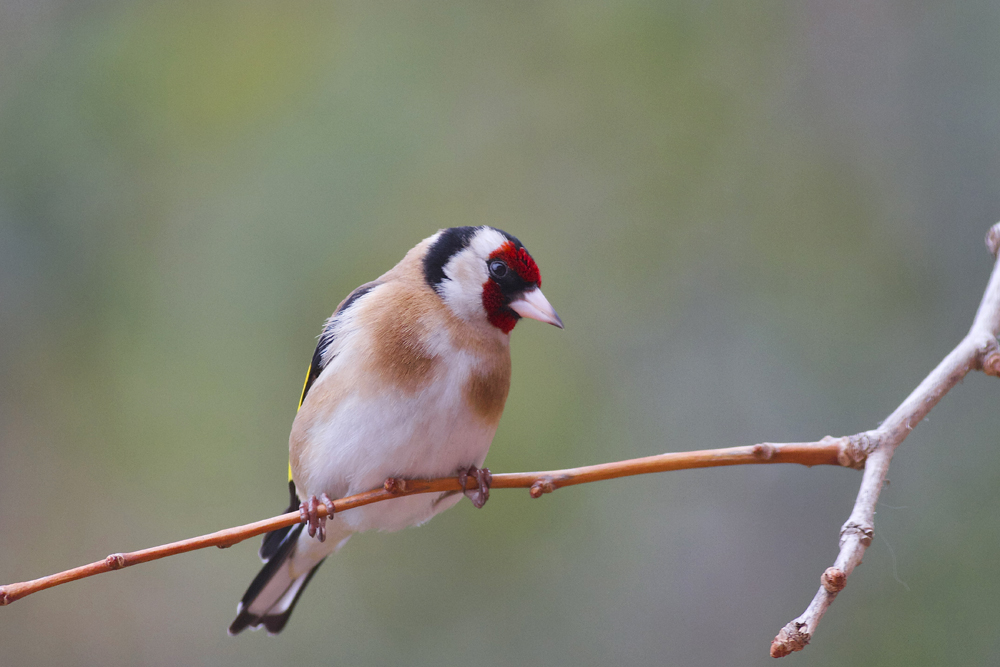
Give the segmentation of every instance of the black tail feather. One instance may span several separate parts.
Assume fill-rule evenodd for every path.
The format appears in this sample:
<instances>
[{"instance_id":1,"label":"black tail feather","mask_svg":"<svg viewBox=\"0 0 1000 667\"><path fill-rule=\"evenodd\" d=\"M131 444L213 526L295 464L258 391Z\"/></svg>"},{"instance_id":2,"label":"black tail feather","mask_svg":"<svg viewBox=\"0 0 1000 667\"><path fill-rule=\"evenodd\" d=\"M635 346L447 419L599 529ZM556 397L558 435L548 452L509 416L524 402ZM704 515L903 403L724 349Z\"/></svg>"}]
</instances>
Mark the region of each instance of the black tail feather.
<instances>
[{"instance_id":1,"label":"black tail feather","mask_svg":"<svg viewBox=\"0 0 1000 667\"><path fill-rule=\"evenodd\" d=\"M238 615L229 628L229 635L235 635L250 626L258 627L265 618L249 612L249 607L278 570L290 554L302 531L304 524L297 524L285 533L284 537L248 588L240 602ZM284 615L284 622L280 623L282 628L287 617L291 610L291 606ZM299 591L300 595L303 586Z\"/></svg>"},{"instance_id":2,"label":"black tail feather","mask_svg":"<svg viewBox=\"0 0 1000 667\"><path fill-rule=\"evenodd\" d=\"M259 625L260 619L254 615L249 613L246 609L242 609L229 627L228 632L229 636L235 636L251 625Z\"/></svg>"},{"instance_id":3,"label":"black tail feather","mask_svg":"<svg viewBox=\"0 0 1000 667\"><path fill-rule=\"evenodd\" d=\"M301 586L298 590L292 602L284 612L276 615L266 615L260 618L259 623L264 625L270 635L278 634L285 626L289 619L303 592L318 569L326 559L323 559L315 566L309 572Z\"/></svg>"}]
</instances>

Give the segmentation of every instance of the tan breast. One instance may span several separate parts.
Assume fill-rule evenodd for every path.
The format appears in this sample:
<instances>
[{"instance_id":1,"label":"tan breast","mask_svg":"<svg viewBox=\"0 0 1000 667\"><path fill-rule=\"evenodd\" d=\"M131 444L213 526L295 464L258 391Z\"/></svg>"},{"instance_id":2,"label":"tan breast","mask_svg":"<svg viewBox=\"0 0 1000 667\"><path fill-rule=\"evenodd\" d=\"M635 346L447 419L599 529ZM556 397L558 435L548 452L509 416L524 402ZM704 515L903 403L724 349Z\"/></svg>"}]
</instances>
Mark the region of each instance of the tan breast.
<instances>
[{"instance_id":1,"label":"tan breast","mask_svg":"<svg viewBox=\"0 0 1000 667\"><path fill-rule=\"evenodd\" d=\"M498 423L501 417L509 390L511 373L511 363L509 353L498 356L491 364L487 364L484 371L473 371L464 389L463 394L467 402L473 410L484 422L494 425Z\"/></svg>"},{"instance_id":2,"label":"tan breast","mask_svg":"<svg viewBox=\"0 0 1000 667\"><path fill-rule=\"evenodd\" d=\"M389 284L359 312L359 320L367 330L373 332L370 370L386 383L399 390L415 393L437 376L435 365L446 362L429 353L429 341L432 334L443 331L447 333L451 347L474 356L479 362L466 384L463 393L470 407L485 420L495 423L502 413L510 383L511 364L509 352L508 336L484 322L485 326L474 326L453 314L425 282L421 263L426 244L420 244L409 252L405 258L378 280Z\"/></svg>"},{"instance_id":3,"label":"tan breast","mask_svg":"<svg viewBox=\"0 0 1000 667\"><path fill-rule=\"evenodd\" d=\"M379 289L357 314L357 322L367 335L364 343L369 349L365 364L370 389L376 391L401 391L410 395L419 391L435 377L435 367L441 360L432 356L427 343L437 319L434 314L436 296L429 290L420 290L401 282L390 282Z\"/></svg>"},{"instance_id":4,"label":"tan breast","mask_svg":"<svg viewBox=\"0 0 1000 667\"><path fill-rule=\"evenodd\" d=\"M470 325L454 315L425 283L422 272L400 272L391 293L379 299L364 314L365 321L377 335L373 337L371 364L370 369L384 382L399 390L414 394L439 375L434 367L447 361L429 355L427 342L433 332L446 331L452 349L473 355L478 361L461 392L469 406L478 417L491 425L499 422L510 386L511 364L507 335L491 327L487 329Z\"/></svg>"}]
</instances>

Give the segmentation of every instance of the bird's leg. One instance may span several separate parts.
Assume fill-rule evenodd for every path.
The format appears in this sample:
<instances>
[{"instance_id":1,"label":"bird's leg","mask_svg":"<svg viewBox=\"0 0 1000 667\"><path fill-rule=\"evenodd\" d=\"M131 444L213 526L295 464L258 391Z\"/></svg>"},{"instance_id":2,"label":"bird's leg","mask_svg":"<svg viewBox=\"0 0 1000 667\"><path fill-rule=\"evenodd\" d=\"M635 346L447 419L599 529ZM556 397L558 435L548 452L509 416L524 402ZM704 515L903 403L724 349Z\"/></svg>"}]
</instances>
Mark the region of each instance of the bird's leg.
<instances>
[{"instance_id":1,"label":"bird's leg","mask_svg":"<svg viewBox=\"0 0 1000 667\"><path fill-rule=\"evenodd\" d=\"M318 499L316 495L311 495L308 500L302 501L299 508L301 521L308 524L308 533L310 537L314 537L318 535L318 539L322 542L326 539L326 524L327 518L332 518L334 514L334 507L333 502L326 493L322 493ZM318 512L318 508L321 503L327 510L327 516L320 516Z\"/></svg>"},{"instance_id":2,"label":"bird's leg","mask_svg":"<svg viewBox=\"0 0 1000 667\"><path fill-rule=\"evenodd\" d=\"M466 470L459 471L459 479L465 495L470 499L476 508L482 508L489 498L490 486L492 479L492 475L489 469L471 466ZM470 476L476 481L476 486L472 489L467 489L467 481Z\"/></svg>"}]
</instances>

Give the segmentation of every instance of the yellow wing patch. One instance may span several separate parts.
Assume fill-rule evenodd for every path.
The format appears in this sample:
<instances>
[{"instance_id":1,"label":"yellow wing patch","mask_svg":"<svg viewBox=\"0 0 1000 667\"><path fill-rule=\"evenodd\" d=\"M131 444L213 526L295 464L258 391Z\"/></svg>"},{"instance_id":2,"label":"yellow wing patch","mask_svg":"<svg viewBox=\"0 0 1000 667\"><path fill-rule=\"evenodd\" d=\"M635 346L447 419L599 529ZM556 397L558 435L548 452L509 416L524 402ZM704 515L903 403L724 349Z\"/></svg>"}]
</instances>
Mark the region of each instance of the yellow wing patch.
<instances>
[{"instance_id":1,"label":"yellow wing patch","mask_svg":"<svg viewBox=\"0 0 1000 667\"><path fill-rule=\"evenodd\" d=\"M307 374L306 374L297 410L302 408L301 407L305 397L307 388L309 384L310 376L312 371L312 367L311 363L308 369L307 367Z\"/></svg>"},{"instance_id":2,"label":"yellow wing patch","mask_svg":"<svg viewBox=\"0 0 1000 667\"><path fill-rule=\"evenodd\" d=\"M309 382L312 370L312 365L310 364L306 374L300 399L297 410L301 409ZM293 481L291 462L289 459L288 468L288 478L289 482Z\"/></svg>"}]
</instances>

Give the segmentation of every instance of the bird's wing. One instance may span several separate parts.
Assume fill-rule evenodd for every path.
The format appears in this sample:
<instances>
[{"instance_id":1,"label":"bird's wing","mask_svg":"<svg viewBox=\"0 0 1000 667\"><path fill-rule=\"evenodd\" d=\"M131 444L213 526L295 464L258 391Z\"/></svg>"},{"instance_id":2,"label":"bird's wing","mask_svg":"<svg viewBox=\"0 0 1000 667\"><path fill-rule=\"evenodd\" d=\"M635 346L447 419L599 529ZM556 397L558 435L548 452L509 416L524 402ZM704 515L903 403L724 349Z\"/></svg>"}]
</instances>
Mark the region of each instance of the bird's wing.
<instances>
[{"instance_id":1,"label":"bird's wing","mask_svg":"<svg viewBox=\"0 0 1000 667\"><path fill-rule=\"evenodd\" d=\"M306 375L298 407L300 409L308 391L333 357L325 354L335 339L338 316L349 308L360 298L379 285L381 281L373 281L357 287L341 302L324 325ZM261 558L266 561L275 554L291 528L284 528L268 533L265 537L259 553ZM300 505L292 473L291 462L289 461L288 470L289 506L285 513L296 511Z\"/></svg>"},{"instance_id":2,"label":"bird's wing","mask_svg":"<svg viewBox=\"0 0 1000 667\"><path fill-rule=\"evenodd\" d=\"M300 408L311 386L332 358L326 358L326 352L335 339L337 318L360 298L379 285L380 281L372 281L358 287L345 298L326 322L313 355L311 363L308 369L298 407Z\"/></svg>"}]
</instances>

